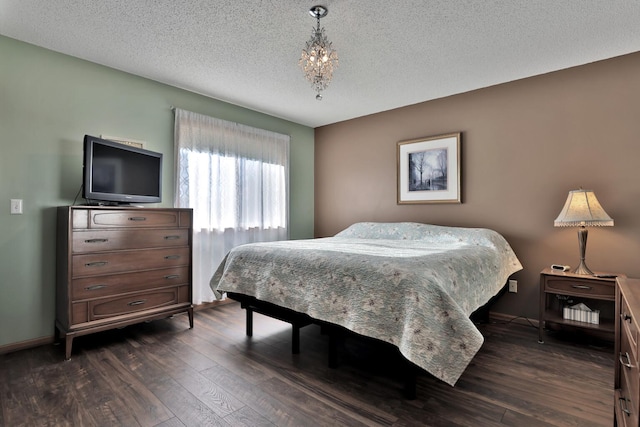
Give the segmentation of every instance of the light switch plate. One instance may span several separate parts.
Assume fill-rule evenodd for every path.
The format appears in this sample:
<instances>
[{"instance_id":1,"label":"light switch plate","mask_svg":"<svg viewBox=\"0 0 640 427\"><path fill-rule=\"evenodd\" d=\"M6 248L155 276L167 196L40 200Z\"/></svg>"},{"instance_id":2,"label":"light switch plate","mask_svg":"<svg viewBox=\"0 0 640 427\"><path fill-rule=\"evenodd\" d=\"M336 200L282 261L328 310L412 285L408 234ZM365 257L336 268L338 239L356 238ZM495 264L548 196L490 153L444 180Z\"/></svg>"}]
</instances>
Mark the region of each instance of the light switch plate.
<instances>
[{"instance_id":1,"label":"light switch plate","mask_svg":"<svg viewBox=\"0 0 640 427\"><path fill-rule=\"evenodd\" d=\"M12 214L22 214L23 212L23 200L21 199L11 199L11 203L10 212Z\"/></svg>"}]
</instances>

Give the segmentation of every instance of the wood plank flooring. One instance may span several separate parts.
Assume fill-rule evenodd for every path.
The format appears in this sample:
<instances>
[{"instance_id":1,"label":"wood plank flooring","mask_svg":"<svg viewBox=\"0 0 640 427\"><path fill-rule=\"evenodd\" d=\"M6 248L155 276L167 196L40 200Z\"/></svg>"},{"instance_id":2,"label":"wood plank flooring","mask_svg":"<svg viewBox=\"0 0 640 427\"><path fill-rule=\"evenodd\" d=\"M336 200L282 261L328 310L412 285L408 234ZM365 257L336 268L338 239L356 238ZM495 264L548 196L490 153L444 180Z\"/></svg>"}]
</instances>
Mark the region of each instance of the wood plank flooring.
<instances>
[{"instance_id":1,"label":"wood plank flooring","mask_svg":"<svg viewBox=\"0 0 640 427\"><path fill-rule=\"evenodd\" d=\"M65 362L62 345L51 345L0 355L0 426L377 426L611 426L613 422L613 345L597 346L561 333L548 333L545 344L537 344L537 329L517 323L492 323L479 325L486 342L454 388L426 374L417 378L417 400L403 399L398 354L392 349L367 340L348 338L339 351L340 365L336 370L327 367L328 338L315 324L301 329L301 354L291 355L290 325L255 313L253 338L244 336L245 312L235 303L195 312L195 329L189 330L186 315L74 339L72 359Z\"/></svg>"}]
</instances>

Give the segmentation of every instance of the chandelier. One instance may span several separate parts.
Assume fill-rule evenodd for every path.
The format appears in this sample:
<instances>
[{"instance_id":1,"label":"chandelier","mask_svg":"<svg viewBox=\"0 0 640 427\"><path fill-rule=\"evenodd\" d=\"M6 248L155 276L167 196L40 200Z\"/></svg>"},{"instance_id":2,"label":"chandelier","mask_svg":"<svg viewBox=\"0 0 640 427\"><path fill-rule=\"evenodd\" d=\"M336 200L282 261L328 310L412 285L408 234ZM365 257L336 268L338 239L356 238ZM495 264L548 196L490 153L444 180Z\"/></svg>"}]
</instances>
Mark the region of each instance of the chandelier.
<instances>
[{"instance_id":1,"label":"chandelier","mask_svg":"<svg viewBox=\"0 0 640 427\"><path fill-rule=\"evenodd\" d=\"M306 43L305 49L303 48L299 64L303 71L306 78L311 84L313 88L317 93L316 100L322 100L322 96L320 92L326 89L331 81L334 69L338 67L338 56L336 51L332 48L332 44L328 39L325 33L325 29L320 27L320 19L328 14L328 9L323 6L314 6L308 11L312 16L316 18L317 26L312 31L312 36Z\"/></svg>"}]
</instances>

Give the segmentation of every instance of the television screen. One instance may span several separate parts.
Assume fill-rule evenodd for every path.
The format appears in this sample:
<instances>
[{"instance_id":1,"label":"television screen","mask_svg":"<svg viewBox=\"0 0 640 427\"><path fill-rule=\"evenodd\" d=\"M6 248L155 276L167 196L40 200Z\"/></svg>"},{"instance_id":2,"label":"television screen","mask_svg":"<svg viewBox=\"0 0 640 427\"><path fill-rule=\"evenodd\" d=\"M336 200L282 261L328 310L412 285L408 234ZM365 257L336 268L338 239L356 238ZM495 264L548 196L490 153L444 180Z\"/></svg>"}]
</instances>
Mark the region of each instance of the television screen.
<instances>
[{"instance_id":1,"label":"television screen","mask_svg":"<svg viewBox=\"0 0 640 427\"><path fill-rule=\"evenodd\" d=\"M108 204L159 203L161 199L162 165L162 154L143 149L122 144L87 135L84 137L83 191L83 196L89 204Z\"/></svg>"}]
</instances>

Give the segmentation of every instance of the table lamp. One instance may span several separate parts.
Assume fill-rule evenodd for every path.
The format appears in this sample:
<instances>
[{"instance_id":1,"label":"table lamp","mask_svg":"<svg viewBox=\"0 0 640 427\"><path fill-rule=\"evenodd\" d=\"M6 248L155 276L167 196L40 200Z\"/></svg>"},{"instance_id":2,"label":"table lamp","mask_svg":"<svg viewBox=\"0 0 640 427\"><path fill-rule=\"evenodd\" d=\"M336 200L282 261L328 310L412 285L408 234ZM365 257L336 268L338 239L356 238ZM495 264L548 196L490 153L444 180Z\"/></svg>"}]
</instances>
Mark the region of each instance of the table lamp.
<instances>
[{"instance_id":1,"label":"table lamp","mask_svg":"<svg viewBox=\"0 0 640 427\"><path fill-rule=\"evenodd\" d=\"M563 209L554 222L554 227L579 227L578 232L580 255L580 263L573 273L583 275L593 275L593 272L585 265L585 255L588 232L586 226L613 226L615 221L606 213L598 201L593 191L580 189L571 191L569 193Z\"/></svg>"}]
</instances>

